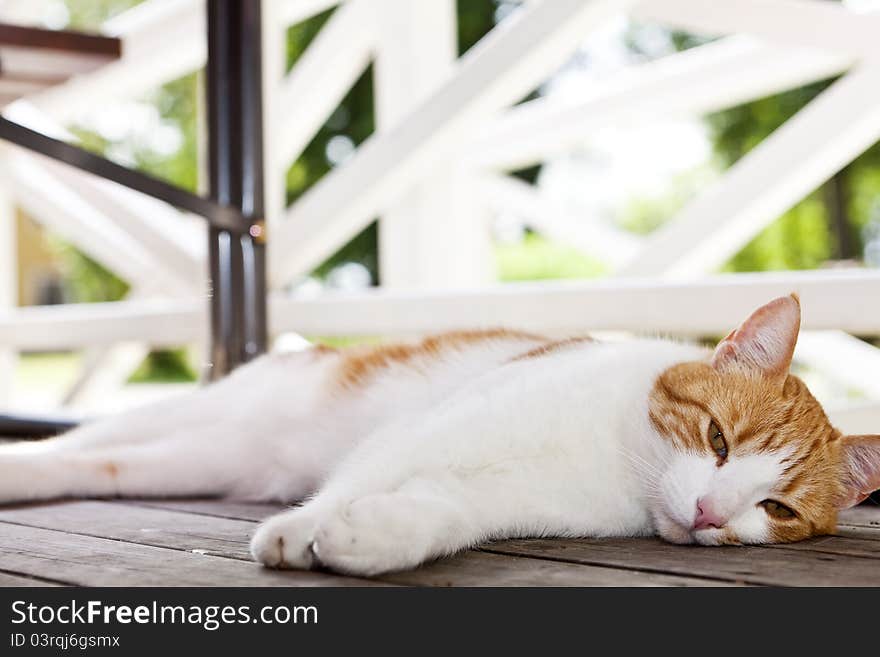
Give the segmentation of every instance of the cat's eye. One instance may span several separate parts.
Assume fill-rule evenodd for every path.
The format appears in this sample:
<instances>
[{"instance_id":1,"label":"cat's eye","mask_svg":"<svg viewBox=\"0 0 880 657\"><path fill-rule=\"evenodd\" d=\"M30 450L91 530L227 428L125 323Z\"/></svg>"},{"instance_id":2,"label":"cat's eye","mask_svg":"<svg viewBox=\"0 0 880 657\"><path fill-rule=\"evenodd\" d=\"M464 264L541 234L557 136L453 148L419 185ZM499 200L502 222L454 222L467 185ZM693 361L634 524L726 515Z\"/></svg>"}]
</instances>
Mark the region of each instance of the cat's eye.
<instances>
[{"instance_id":1,"label":"cat's eye","mask_svg":"<svg viewBox=\"0 0 880 657\"><path fill-rule=\"evenodd\" d=\"M711 421L709 426L708 435L708 439L711 446L720 459L726 459L728 454L728 447L722 432L714 421Z\"/></svg>"},{"instance_id":2,"label":"cat's eye","mask_svg":"<svg viewBox=\"0 0 880 657\"><path fill-rule=\"evenodd\" d=\"M782 519L790 519L796 517L796 515L793 510L777 501L768 499L761 502L760 504L771 517Z\"/></svg>"}]
</instances>

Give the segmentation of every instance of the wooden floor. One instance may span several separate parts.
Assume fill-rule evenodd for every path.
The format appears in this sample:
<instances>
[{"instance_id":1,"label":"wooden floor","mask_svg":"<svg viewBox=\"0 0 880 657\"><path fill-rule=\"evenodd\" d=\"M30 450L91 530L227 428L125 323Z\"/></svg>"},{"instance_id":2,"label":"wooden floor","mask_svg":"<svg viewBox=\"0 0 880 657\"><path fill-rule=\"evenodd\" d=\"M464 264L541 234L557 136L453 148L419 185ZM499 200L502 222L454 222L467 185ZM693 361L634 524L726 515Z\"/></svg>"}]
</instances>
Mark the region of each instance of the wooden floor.
<instances>
[{"instance_id":1,"label":"wooden floor","mask_svg":"<svg viewBox=\"0 0 880 657\"><path fill-rule=\"evenodd\" d=\"M369 580L320 573L267 570L250 561L247 542L258 521L283 507L194 500L163 501L132 500L128 501L74 501L0 508L0 586L100 585L105 586L362 586L385 585L457 586L668 586L793 585L880 586L880 507L860 507L845 513L837 535L784 546L711 548L672 546L654 539L600 540L515 540L494 543L414 570Z\"/></svg>"}]
</instances>

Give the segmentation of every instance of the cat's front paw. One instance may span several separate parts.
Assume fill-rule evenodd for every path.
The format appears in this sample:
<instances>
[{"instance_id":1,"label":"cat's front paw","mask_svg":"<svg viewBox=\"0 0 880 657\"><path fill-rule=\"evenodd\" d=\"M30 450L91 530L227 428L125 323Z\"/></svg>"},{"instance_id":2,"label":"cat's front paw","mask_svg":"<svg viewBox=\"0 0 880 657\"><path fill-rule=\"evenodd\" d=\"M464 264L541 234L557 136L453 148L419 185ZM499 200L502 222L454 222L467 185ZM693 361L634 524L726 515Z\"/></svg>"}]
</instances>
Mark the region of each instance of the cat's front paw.
<instances>
[{"instance_id":1,"label":"cat's front paw","mask_svg":"<svg viewBox=\"0 0 880 657\"><path fill-rule=\"evenodd\" d=\"M310 550L316 564L341 573L370 576L385 572L408 569L418 565L427 558L431 543L430 537L426 535L424 519L414 515L415 510L408 500L394 494L374 494L355 500L338 511L322 518L315 531Z\"/></svg>"},{"instance_id":2,"label":"cat's front paw","mask_svg":"<svg viewBox=\"0 0 880 657\"><path fill-rule=\"evenodd\" d=\"M315 560L311 548L314 539L316 524L316 515L306 508L289 511L273 516L259 526L250 543L251 553L255 560L269 567L276 568L309 569L315 566Z\"/></svg>"}]
</instances>

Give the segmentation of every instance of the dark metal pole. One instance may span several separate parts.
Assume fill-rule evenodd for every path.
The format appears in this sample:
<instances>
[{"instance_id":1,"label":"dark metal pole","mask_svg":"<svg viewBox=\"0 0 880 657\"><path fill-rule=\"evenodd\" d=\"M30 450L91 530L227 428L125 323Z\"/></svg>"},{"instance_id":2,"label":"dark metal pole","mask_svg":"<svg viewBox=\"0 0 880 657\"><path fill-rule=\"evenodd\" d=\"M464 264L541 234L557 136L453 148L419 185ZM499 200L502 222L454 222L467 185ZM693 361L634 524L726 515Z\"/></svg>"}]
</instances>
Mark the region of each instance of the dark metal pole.
<instances>
[{"instance_id":1,"label":"dark metal pole","mask_svg":"<svg viewBox=\"0 0 880 657\"><path fill-rule=\"evenodd\" d=\"M266 350L268 340L267 327L264 226L262 120L261 13L259 0L208 0L208 34L207 95L210 174L210 195L216 202L239 208L249 224L241 231L233 232L214 227L209 227L209 254L211 297L211 359L209 379L217 379Z\"/></svg>"}]
</instances>

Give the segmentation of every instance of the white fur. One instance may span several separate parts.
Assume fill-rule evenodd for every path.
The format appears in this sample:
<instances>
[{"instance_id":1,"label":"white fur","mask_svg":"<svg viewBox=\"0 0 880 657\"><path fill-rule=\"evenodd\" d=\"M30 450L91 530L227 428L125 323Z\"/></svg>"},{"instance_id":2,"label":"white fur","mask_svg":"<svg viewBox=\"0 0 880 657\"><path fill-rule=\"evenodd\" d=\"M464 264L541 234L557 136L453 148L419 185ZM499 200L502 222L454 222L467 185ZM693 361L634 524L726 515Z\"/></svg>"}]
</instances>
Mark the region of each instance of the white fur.
<instances>
[{"instance_id":1,"label":"white fur","mask_svg":"<svg viewBox=\"0 0 880 657\"><path fill-rule=\"evenodd\" d=\"M670 441L658 436L648 421L648 394L658 374L674 363L707 357L700 348L657 340L573 345L542 357L511 361L539 343L510 338L451 351L440 360L394 364L360 389L345 391L332 379L338 356L305 353L264 357L184 400L170 401L89 425L51 441L0 447L0 502L65 496L222 495L250 499L296 501L312 495L303 506L272 518L261 526L251 542L255 558L268 565L306 568L319 563L339 571L364 574L407 568L491 538L521 536L631 536L658 533L675 542L717 543L712 529L690 532L697 498L711 493L730 508L731 525L744 542L760 541L768 524L757 504L779 473L778 457L750 457L716 468L713 460L674 452Z\"/></svg>"}]
</instances>

